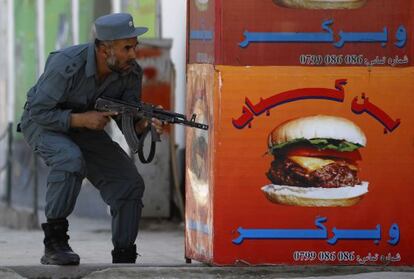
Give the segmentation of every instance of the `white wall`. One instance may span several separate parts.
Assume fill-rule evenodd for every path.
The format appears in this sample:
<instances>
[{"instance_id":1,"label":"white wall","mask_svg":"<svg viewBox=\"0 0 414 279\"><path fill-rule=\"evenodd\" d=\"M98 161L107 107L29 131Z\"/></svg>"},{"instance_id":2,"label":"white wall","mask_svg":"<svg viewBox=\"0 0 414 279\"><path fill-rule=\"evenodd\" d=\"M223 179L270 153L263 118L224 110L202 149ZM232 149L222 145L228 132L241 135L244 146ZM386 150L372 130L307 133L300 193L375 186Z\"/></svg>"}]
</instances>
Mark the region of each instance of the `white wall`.
<instances>
[{"instance_id":1,"label":"white wall","mask_svg":"<svg viewBox=\"0 0 414 279\"><path fill-rule=\"evenodd\" d=\"M185 113L186 80L185 76L186 62L186 17L187 13L186 8L186 0L161 0L161 19L162 23L161 28L162 38L173 38L173 44L171 54L172 60L174 64L176 72L175 106L176 113ZM184 127L180 125L176 125L176 141L179 147L180 148L184 148L185 144L184 131Z\"/></svg>"},{"instance_id":2,"label":"white wall","mask_svg":"<svg viewBox=\"0 0 414 279\"><path fill-rule=\"evenodd\" d=\"M7 147L7 136L4 136L8 126L7 125L9 120L8 117L8 108L7 104L8 99L7 92L7 71L6 73L8 63L7 56L7 48L8 46L6 42L8 41L7 32L7 0L0 0L0 41L4 42L3 45L3 51L0 52L0 65L4 65L0 69L0 199L4 197L5 193L6 183L6 172L4 168L6 163Z\"/></svg>"}]
</instances>

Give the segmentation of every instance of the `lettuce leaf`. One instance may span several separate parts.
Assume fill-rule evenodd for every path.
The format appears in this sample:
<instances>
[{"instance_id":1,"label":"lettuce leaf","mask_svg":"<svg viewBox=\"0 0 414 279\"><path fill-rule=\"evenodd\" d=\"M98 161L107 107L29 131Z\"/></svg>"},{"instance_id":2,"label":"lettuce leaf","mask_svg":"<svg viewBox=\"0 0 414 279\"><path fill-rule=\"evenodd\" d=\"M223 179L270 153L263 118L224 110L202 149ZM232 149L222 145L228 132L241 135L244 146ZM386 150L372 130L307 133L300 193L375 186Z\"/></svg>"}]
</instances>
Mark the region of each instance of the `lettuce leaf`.
<instances>
[{"instance_id":1,"label":"lettuce leaf","mask_svg":"<svg viewBox=\"0 0 414 279\"><path fill-rule=\"evenodd\" d=\"M363 146L357 143L353 143L343 140L337 140L320 138L310 139L300 138L279 144L276 144L269 148L269 153L272 154L277 153L283 148L297 144L308 144L313 146L321 150L326 149L330 149L343 152L346 151L353 151Z\"/></svg>"}]
</instances>

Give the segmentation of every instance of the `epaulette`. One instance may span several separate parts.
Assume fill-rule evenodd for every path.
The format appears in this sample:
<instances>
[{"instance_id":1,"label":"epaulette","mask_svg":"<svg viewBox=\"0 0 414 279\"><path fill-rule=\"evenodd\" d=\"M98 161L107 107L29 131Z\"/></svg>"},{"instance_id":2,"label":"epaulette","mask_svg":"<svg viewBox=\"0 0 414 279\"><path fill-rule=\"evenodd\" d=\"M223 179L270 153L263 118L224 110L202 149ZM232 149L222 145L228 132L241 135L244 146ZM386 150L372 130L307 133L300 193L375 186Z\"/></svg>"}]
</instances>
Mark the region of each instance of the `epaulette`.
<instances>
[{"instance_id":1,"label":"epaulette","mask_svg":"<svg viewBox=\"0 0 414 279\"><path fill-rule=\"evenodd\" d=\"M85 50L85 45L81 45L79 46L71 47L66 49L55 51L50 54L50 66L55 69L65 78L69 78L76 74L82 66L86 63L85 58L82 57L81 52Z\"/></svg>"},{"instance_id":2,"label":"epaulette","mask_svg":"<svg viewBox=\"0 0 414 279\"><path fill-rule=\"evenodd\" d=\"M66 78L70 78L71 77L78 72L85 62L86 61L84 61L78 57L70 59L69 59L62 64L59 68L58 70L61 75Z\"/></svg>"}]
</instances>

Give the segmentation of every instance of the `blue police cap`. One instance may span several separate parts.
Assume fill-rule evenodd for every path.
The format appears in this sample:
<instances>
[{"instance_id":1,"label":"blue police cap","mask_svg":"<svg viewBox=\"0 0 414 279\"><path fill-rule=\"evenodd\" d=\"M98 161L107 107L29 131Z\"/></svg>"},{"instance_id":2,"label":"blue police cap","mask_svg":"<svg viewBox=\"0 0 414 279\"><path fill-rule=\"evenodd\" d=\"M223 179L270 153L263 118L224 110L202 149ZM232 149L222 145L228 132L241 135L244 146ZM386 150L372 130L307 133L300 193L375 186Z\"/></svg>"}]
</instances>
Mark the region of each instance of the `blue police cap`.
<instances>
[{"instance_id":1,"label":"blue police cap","mask_svg":"<svg viewBox=\"0 0 414 279\"><path fill-rule=\"evenodd\" d=\"M105 15L96 19L95 24L96 38L103 41L108 40L114 40L130 38L136 37L143 34L149 30L145 27L134 27L133 19L131 15L127 13L114 13L112 14Z\"/></svg>"}]
</instances>

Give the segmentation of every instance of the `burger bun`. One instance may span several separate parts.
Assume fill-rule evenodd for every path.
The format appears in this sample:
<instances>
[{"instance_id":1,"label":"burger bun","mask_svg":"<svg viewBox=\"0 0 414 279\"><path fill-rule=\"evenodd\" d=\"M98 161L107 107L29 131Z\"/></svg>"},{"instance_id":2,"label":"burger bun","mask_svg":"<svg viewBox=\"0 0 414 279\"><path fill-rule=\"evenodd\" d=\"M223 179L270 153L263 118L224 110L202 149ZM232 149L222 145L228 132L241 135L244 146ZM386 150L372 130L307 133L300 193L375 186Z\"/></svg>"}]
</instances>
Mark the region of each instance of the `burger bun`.
<instances>
[{"instance_id":1,"label":"burger bun","mask_svg":"<svg viewBox=\"0 0 414 279\"><path fill-rule=\"evenodd\" d=\"M345 207L352 206L358 203L368 191L368 182L361 182L363 183L353 186L347 186L336 188L330 188L302 187L270 184L261 188L267 199L272 202L283 205L289 205L309 207Z\"/></svg>"},{"instance_id":2,"label":"burger bun","mask_svg":"<svg viewBox=\"0 0 414 279\"><path fill-rule=\"evenodd\" d=\"M345 118L335 116L323 115L314 115L293 119L285 122L276 127L269 135L269 146L275 144L279 144L298 139L307 139L322 138L339 140L343 140L363 146L366 146L366 138L364 132L356 125L351 121Z\"/></svg>"},{"instance_id":3,"label":"burger bun","mask_svg":"<svg viewBox=\"0 0 414 279\"><path fill-rule=\"evenodd\" d=\"M303 9L356 9L361 7L366 4L367 0L273 0L274 3L278 5L283 7Z\"/></svg>"}]
</instances>

